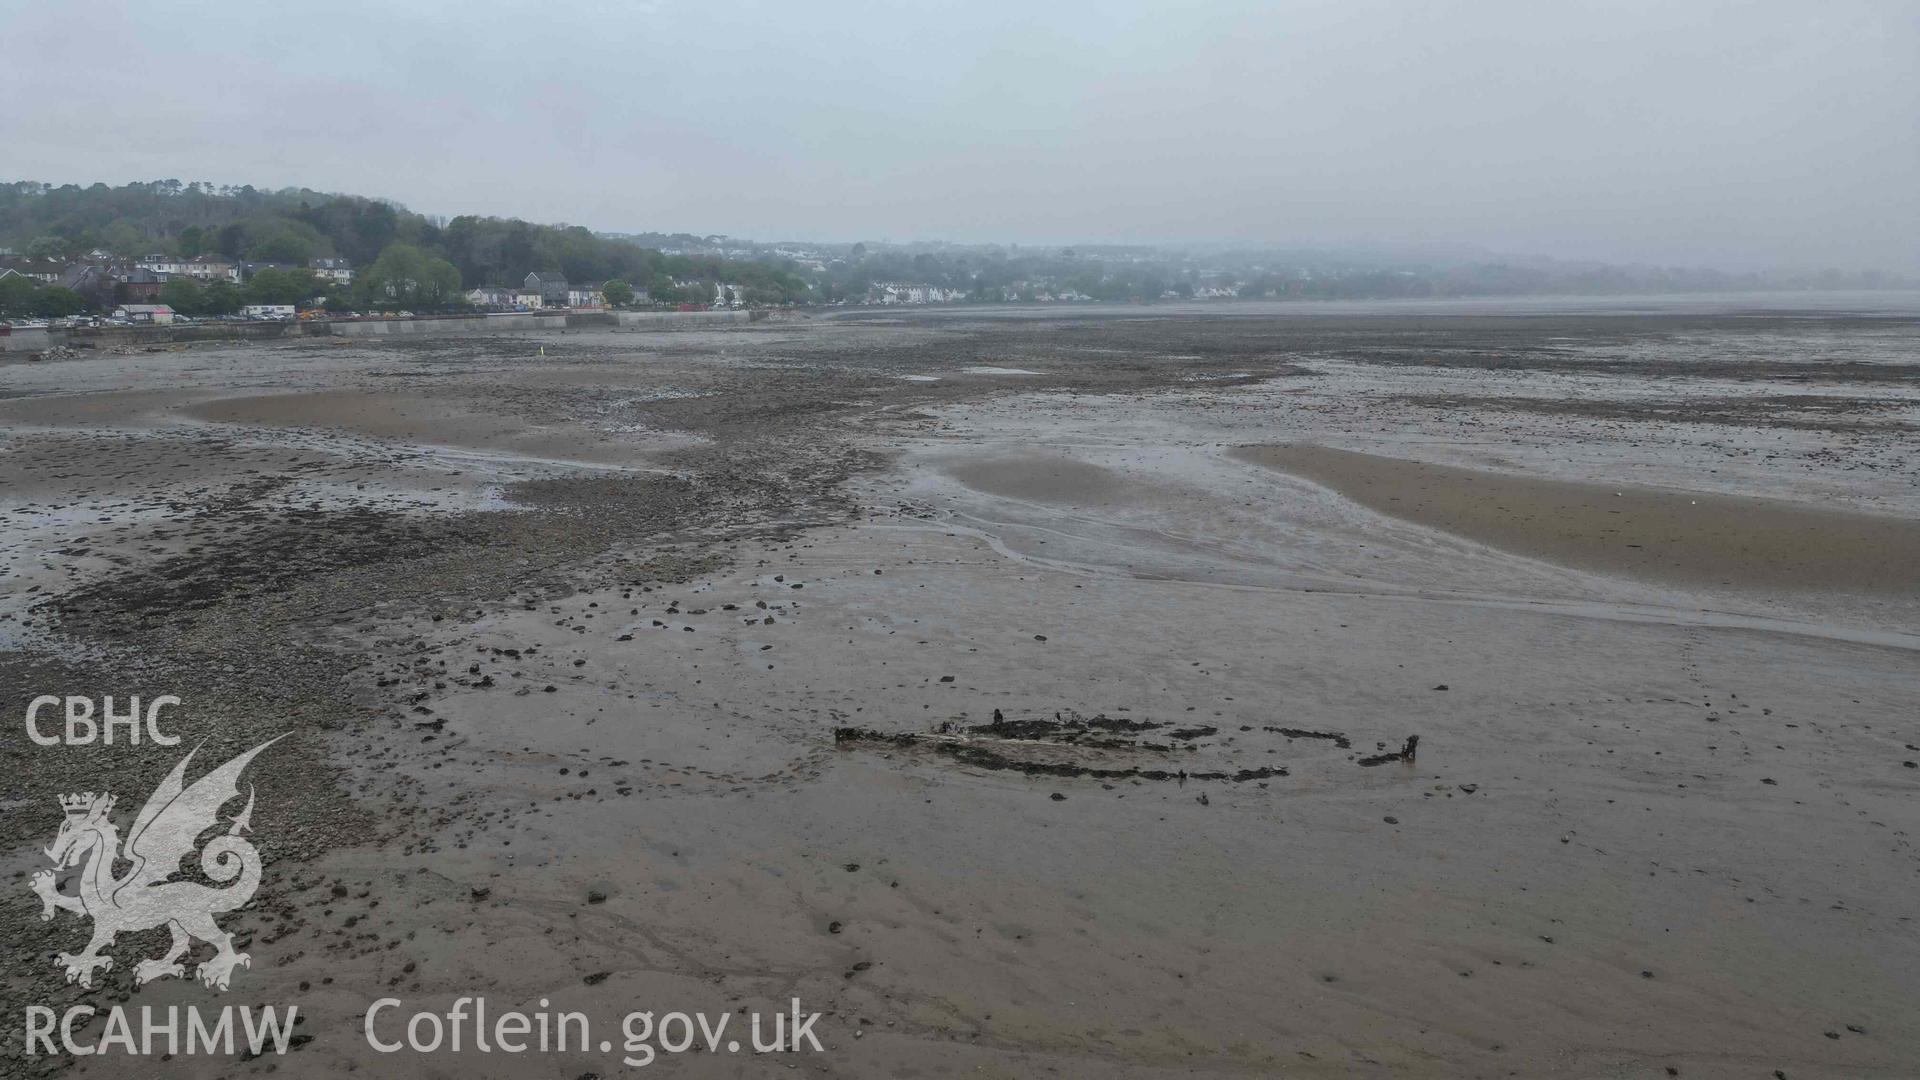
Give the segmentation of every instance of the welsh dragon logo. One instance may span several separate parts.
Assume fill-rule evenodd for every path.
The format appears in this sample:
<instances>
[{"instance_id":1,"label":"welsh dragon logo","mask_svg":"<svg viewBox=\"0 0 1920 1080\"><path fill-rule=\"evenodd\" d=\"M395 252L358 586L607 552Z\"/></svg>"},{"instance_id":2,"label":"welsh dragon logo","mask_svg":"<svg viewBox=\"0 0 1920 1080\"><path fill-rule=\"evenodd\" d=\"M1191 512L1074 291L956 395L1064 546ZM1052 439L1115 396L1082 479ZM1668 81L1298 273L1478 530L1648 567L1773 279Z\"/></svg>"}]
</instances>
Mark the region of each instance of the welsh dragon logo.
<instances>
[{"instance_id":1,"label":"welsh dragon logo","mask_svg":"<svg viewBox=\"0 0 1920 1080\"><path fill-rule=\"evenodd\" d=\"M234 950L231 935L220 929L213 916L241 907L253 897L262 875L259 851L240 833L250 830L254 800L250 784L246 805L224 834L212 837L200 850L201 871L223 887L171 880L198 845L200 835L219 824L218 811L239 794L238 780L250 761L283 735L241 754L186 786L184 772L198 749L189 752L153 792L135 818L122 849L117 829L109 815L116 802L112 794L83 793L59 798L65 816L55 840L44 851L60 871L85 863L77 876L78 892L70 895L59 891L54 870L40 870L29 884L43 902L42 921L51 921L58 908L93 920L92 938L79 954L59 953L55 962L65 970L67 981L90 988L95 970L111 970L114 960L101 954L121 934L168 926L173 939L166 955L139 961L134 972L140 984L166 976L186 977L181 960L195 938L213 945L216 955L197 966L195 974L208 988L227 991L234 968L250 966L250 956ZM115 877L115 863L132 863L125 875Z\"/></svg>"}]
</instances>

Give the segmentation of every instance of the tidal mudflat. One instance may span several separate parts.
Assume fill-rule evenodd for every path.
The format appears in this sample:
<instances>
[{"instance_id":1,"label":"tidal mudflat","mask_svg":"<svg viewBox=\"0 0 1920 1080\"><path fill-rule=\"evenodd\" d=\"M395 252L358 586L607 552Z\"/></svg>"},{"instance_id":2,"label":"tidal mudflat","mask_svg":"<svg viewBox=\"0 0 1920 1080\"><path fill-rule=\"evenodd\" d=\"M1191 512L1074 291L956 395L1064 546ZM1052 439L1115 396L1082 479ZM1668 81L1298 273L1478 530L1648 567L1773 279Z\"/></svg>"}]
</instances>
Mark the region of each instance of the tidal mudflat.
<instances>
[{"instance_id":1,"label":"tidal mudflat","mask_svg":"<svg viewBox=\"0 0 1920 1080\"><path fill-rule=\"evenodd\" d=\"M171 724L212 758L290 732L261 760L254 833L269 862L257 899L231 919L254 959L232 994L300 1005L310 1039L277 1066L296 1075L383 1074L359 1027L375 997L442 1009L463 994L613 1017L630 1010L819 1009L825 1052L778 1063L832 1076L1909 1076L1920 1057L1915 892L1920 746L1920 315L1910 298L1736 298L1664 303L1282 306L853 313L728 330L228 346L0 367L0 682L7 696L7 1001L180 1003L200 988L110 970L90 989L66 985L49 957L80 931L43 922L26 882L60 819L48 790L147 792L177 759L145 747L42 747L17 722L34 694L178 694ZM613 1074L619 1062L591 1050L569 1056L438 1055L408 1068L514 1076ZM767 1060L716 1054L655 1066L688 1076L763 1076ZM173 1060L167 1075L241 1075L266 1064ZM89 1075L153 1075L151 1063L96 1059Z\"/></svg>"},{"instance_id":2,"label":"tidal mudflat","mask_svg":"<svg viewBox=\"0 0 1920 1080\"><path fill-rule=\"evenodd\" d=\"M1744 585L1779 591L1832 590L1875 596L1912 595L1920 586L1920 521L1832 510L1795 502L1682 490L1662 490L1625 484L1544 480L1518 474L1459 468L1309 445L1243 447L1236 452L1242 459L1306 477L1378 513L1550 562L1638 578L1687 584Z\"/></svg>"}]
</instances>

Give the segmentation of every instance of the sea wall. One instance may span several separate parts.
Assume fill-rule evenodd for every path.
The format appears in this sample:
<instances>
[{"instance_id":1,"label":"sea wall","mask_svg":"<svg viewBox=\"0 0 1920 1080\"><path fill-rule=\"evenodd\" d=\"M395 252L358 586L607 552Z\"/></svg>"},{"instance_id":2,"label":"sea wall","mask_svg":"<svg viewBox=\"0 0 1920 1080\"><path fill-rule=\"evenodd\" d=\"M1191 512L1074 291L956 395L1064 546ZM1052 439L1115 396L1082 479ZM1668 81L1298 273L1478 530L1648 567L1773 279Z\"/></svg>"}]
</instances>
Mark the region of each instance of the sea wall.
<instances>
[{"instance_id":1,"label":"sea wall","mask_svg":"<svg viewBox=\"0 0 1920 1080\"><path fill-rule=\"evenodd\" d=\"M741 324L766 318L767 311L732 310L687 312L629 312L509 313L401 319L348 320L306 324L309 333L343 337L398 336L540 332L582 328L649 328L664 329Z\"/></svg>"},{"instance_id":2,"label":"sea wall","mask_svg":"<svg viewBox=\"0 0 1920 1080\"><path fill-rule=\"evenodd\" d=\"M684 312L649 311L536 313L515 313L404 318L291 322L206 323L161 326L96 327L72 329L0 328L0 353L40 353L56 346L84 350L202 341L239 341L321 336L357 338L373 337L552 332L583 328L674 329L742 324L761 321L773 314L766 311L731 310Z\"/></svg>"},{"instance_id":3,"label":"sea wall","mask_svg":"<svg viewBox=\"0 0 1920 1080\"><path fill-rule=\"evenodd\" d=\"M51 332L43 328L0 327L0 353L27 352L37 352L46 350L52 343Z\"/></svg>"}]
</instances>

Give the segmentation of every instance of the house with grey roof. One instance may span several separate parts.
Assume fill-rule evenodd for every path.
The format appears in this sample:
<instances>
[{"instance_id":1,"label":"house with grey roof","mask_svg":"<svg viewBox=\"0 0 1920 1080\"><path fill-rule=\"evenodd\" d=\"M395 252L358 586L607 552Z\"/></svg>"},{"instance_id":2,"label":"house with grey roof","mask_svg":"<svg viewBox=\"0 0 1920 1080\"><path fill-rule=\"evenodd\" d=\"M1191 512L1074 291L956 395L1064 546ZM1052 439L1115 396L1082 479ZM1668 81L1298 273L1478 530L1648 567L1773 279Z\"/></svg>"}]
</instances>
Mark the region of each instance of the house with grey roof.
<instances>
[{"instance_id":1,"label":"house with grey roof","mask_svg":"<svg viewBox=\"0 0 1920 1080\"><path fill-rule=\"evenodd\" d=\"M121 284L121 293L125 301L132 303L148 303L156 300L165 284L169 279L169 275L141 268L135 268L125 274Z\"/></svg>"},{"instance_id":2,"label":"house with grey roof","mask_svg":"<svg viewBox=\"0 0 1920 1080\"><path fill-rule=\"evenodd\" d=\"M524 278L523 291L540 293L543 303L562 306L568 303L568 282L564 274L557 270L531 272Z\"/></svg>"},{"instance_id":3,"label":"house with grey roof","mask_svg":"<svg viewBox=\"0 0 1920 1080\"><path fill-rule=\"evenodd\" d=\"M83 262L69 265L62 271L59 284L86 299L89 303L98 304L111 297L118 283L116 279L106 266L98 263Z\"/></svg>"},{"instance_id":4,"label":"house with grey roof","mask_svg":"<svg viewBox=\"0 0 1920 1080\"><path fill-rule=\"evenodd\" d=\"M354 273L350 260L339 257L317 257L309 260L308 266L318 278L348 285L353 281Z\"/></svg>"}]
</instances>

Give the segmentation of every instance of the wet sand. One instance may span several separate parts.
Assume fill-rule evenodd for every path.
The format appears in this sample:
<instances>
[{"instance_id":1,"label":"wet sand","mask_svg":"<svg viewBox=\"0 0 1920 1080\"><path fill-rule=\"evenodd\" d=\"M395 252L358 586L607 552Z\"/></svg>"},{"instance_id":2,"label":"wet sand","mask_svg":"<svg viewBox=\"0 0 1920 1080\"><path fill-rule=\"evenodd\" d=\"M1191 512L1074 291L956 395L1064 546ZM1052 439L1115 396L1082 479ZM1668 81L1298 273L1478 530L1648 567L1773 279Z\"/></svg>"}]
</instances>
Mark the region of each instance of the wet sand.
<instances>
[{"instance_id":1,"label":"wet sand","mask_svg":"<svg viewBox=\"0 0 1920 1080\"><path fill-rule=\"evenodd\" d=\"M1311 479L1372 510L1518 554L1568 566L1659 581L1799 591L1837 590L1875 595L1920 593L1920 522L1843 512L1769 499L1552 480L1446 466L1316 446L1254 446L1234 451L1244 460Z\"/></svg>"},{"instance_id":2,"label":"wet sand","mask_svg":"<svg viewBox=\"0 0 1920 1080\"><path fill-rule=\"evenodd\" d=\"M299 1004L311 1042L265 1061L86 1059L86 1076L611 1076L619 1054L381 1056L360 1035L373 998L444 1012L461 995L526 1010L542 999L614 1026L626 1010L821 1010L822 1055L692 1055L652 1069L671 1076L1233 1076L1908 1077L1920 1053L1914 896L1920 603L1905 586L1810 585L1786 569L1677 576L1589 562L1637 529L1740 560L1737 542L1691 517L1694 500L1802 515L1845 551L1851 521L1920 522L1920 451L1906 430L1920 396L1920 324L1829 315L1493 314L1461 314L899 313L674 335L565 334L540 355L523 339L217 349L0 369L0 565L0 702L15 716L34 692L180 694L174 726L210 758L287 734L260 763L252 834L269 861L254 903L223 918L254 957L222 1002ZM133 983L133 961L165 943L130 934L95 988L68 985L50 957L85 938L70 916L45 924L24 885L61 816L53 793L111 788L130 810L178 759L153 747L40 747L8 739L0 1013L27 1003L177 1005L215 998L194 982ZM1614 476L1636 477L1633 508L1582 533L1564 522ZM1245 459L1247 447L1306 447L1328 479ZM1766 403L1788 392L1876 408L1798 409L1786 428ZM1516 397L1589 402L1586 412L1498 408L1489 387ZM1373 507L1388 487L1458 524ZM1521 505L1483 484L1538 482ZM19 1023L0 1025L0 1051L17 1060ZM1699 398L1715 410L1675 420L1673 402ZM1847 367L1809 387L1822 356Z\"/></svg>"},{"instance_id":3,"label":"wet sand","mask_svg":"<svg viewBox=\"0 0 1920 1080\"><path fill-rule=\"evenodd\" d=\"M421 394L355 390L243 396L200 402L179 411L183 415L220 424L331 430L403 443L438 444L538 458L551 457L590 463L634 463L640 457L635 441L575 420L532 416L508 403L465 402Z\"/></svg>"},{"instance_id":4,"label":"wet sand","mask_svg":"<svg viewBox=\"0 0 1920 1080\"><path fill-rule=\"evenodd\" d=\"M1068 458L1035 454L1011 458L957 462L950 471L952 476L975 489L1010 498L1077 506L1094 506L1137 498L1139 494L1128 481L1109 470Z\"/></svg>"}]
</instances>

